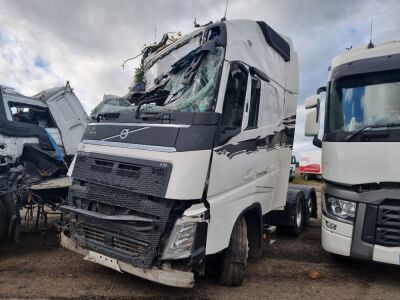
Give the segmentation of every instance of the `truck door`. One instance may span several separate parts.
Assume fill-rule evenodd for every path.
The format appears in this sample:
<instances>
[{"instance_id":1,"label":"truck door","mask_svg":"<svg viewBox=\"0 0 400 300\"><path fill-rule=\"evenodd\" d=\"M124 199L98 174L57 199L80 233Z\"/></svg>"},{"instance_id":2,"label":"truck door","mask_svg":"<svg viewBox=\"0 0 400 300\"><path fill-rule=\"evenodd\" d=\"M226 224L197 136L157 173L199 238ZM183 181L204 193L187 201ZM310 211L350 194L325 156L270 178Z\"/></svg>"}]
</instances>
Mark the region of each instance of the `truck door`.
<instances>
[{"instance_id":1,"label":"truck door","mask_svg":"<svg viewBox=\"0 0 400 300\"><path fill-rule=\"evenodd\" d=\"M66 154L71 155L77 152L79 144L85 129L88 122L88 118L79 100L71 89L68 84L65 88L61 88L53 93L49 94L49 98L45 100L53 117L53 118L57 124L57 126L60 131Z\"/></svg>"},{"instance_id":2,"label":"truck door","mask_svg":"<svg viewBox=\"0 0 400 300\"><path fill-rule=\"evenodd\" d=\"M273 134L272 126L263 126L261 121L263 105L262 99L263 95L262 82L259 78L251 76L247 66L234 61L230 66L222 112L222 123L224 134L231 134L231 138L221 145L216 146L214 150L211 169L208 196L225 194L229 201L234 201L249 197L250 201L263 203L263 206L268 206L271 202L275 179L275 173L277 169L275 162L268 159L269 139Z\"/></svg>"}]
</instances>

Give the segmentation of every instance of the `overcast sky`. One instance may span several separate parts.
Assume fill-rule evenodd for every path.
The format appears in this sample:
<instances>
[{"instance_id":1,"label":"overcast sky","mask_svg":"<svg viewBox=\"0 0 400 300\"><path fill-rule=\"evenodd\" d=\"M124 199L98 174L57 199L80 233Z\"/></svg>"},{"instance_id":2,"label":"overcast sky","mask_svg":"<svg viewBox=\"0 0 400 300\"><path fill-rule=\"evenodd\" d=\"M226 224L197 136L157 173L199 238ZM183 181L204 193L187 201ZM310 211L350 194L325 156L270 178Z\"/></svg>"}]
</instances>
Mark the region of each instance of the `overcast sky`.
<instances>
[{"instance_id":1,"label":"overcast sky","mask_svg":"<svg viewBox=\"0 0 400 300\"><path fill-rule=\"evenodd\" d=\"M71 0L67 1L41 0L0 0L0 84L10 86L27 95L31 95L50 87L63 85L68 79L87 110L92 108L101 100L104 93L122 95L126 93L132 79L133 71L139 61L130 62L123 71L121 65L122 61L139 53L144 45L154 42L156 29L157 40L164 32L179 31L186 33L192 31L194 17L200 24L218 20L224 15L226 0L170 0L166 1L112 0ZM351 46L367 43L369 39L370 21L373 20L373 41L377 43L389 40L400 40L400 1L394 0L325 0L230 0L227 15L228 19L245 19L264 20L280 33L290 36L299 55L300 73L300 91L295 143L295 154L313 148L310 139L304 137L304 98L315 93L316 89L326 83L330 62L333 57Z\"/></svg>"}]
</instances>

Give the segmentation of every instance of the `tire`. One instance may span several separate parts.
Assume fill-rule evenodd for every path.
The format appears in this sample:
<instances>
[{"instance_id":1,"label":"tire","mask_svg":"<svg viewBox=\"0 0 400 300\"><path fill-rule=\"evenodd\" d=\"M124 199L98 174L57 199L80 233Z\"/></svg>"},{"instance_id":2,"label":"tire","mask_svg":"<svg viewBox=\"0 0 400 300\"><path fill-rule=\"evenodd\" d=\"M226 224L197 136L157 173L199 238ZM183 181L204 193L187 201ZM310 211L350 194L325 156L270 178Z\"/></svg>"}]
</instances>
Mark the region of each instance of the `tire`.
<instances>
[{"instance_id":1,"label":"tire","mask_svg":"<svg viewBox=\"0 0 400 300\"><path fill-rule=\"evenodd\" d=\"M239 286L242 284L245 274L245 268L247 263L248 253L248 248L247 227L245 218L242 215L236 222L233 229L230 240L228 248L224 251L222 259L221 271L220 278L220 284L230 286Z\"/></svg>"},{"instance_id":2,"label":"tire","mask_svg":"<svg viewBox=\"0 0 400 300\"><path fill-rule=\"evenodd\" d=\"M310 197L306 199L304 203L305 203L305 207L304 208L305 212L304 225L305 227L309 225L312 214L313 208L313 201L311 197Z\"/></svg>"},{"instance_id":3,"label":"tire","mask_svg":"<svg viewBox=\"0 0 400 300\"><path fill-rule=\"evenodd\" d=\"M292 212L293 219L294 221L293 225L289 227L289 231L292 235L297 236L303 231L304 225L305 216L304 203L304 198L299 194L296 199L296 203L294 208Z\"/></svg>"},{"instance_id":4,"label":"tire","mask_svg":"<svg viewBox=\"0 0 400 300\"><path fill-rule=\"evenodd\" d=\"M15 213L16 210L15 205L15 199L16 195L12 193L4 195L3 195L1 199L4 207L6 211L7 217L7 222L10 222L11 218Z\"/></svg>"},{"instance_id":5,"label":"tire","mask_svg":"<svg viewBox=\"0 0 400 300\"><path fill-rule=\"evenodd\" d=\"M0 241L4 239L7 234L8 228L7 223L7 213L5 208L1 200L0 201Z\"/></svg>"}]
</instances>

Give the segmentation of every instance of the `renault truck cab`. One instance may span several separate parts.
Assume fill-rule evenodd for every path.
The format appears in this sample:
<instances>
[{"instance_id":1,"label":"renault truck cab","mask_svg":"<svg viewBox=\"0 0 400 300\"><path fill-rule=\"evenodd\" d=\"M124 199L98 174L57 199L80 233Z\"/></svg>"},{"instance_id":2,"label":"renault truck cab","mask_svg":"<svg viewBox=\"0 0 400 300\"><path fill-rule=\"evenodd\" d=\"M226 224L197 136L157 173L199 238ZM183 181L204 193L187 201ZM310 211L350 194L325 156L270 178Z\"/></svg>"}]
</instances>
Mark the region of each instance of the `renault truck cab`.
<instances>
[{"instance_id":1,"label":"renault truck cab","mask_svg":"<svg viewBox=\"0 0 400 300\"><path fill-rule=\"evenodd\" d=\"M326 92L324 131L322 141L318 139L320 116L320 94L307 98L305 106L308 111L306 121L306 135L314 137L314 145L322 148L322 169L325 188L322 194L322 245L325 250L334 254L367 260L400 265L400 107L400 41L395 41L376 45L370 44L349 50L333 59L327 86L319 89L318 93Z\"/></svg>"}]
</instances>

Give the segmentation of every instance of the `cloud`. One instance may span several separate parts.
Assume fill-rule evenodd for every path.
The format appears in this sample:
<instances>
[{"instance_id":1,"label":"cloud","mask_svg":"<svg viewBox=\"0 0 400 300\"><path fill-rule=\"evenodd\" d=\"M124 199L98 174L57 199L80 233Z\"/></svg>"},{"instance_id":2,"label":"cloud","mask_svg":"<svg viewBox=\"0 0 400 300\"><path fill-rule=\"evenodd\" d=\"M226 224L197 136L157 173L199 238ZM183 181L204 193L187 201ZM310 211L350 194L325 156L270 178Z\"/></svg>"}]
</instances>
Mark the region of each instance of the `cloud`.
<instances>
[{"instance_id":1,"label":"cloud","mask_svg":"<svg viewBox=\"0 0 400 300\"><path fill-rule=\"evenodd\" d=\"M216 21L222 17L225 9L226 0L181 1L175 0L164 1L96 0L71 0L67 1L47 0L14 1L0 0L0 82L14 87L23 93L34 94L43 89L57 85L62 85L69 79L78 96L86 107L92 108L101 100L104 93L121 95L126 93L138 61L131 62L124 71L121 67L122 60L139 54L144 44L154 43L155 27L158 40L165 31L181 31L185 33L192 31L194 17L200 23L205 23L211 20ZM374 20L373 38L375 42L399 38L400 19L397 15L400 10L400 1L392 0L339 0L333 1L311 0L252 0L246 1L230 0L227 15L227 19L244 18L259 20L264 20L279 32L291 37L299 56L300 72L300 85L298 119L296 128L295 151L300 151L308 146L312 148L311 140L303 135L304 119L305 113L301 106L307 96L314 94L319 86L326 84L329 66L333 56L343 52L349 46L369 42L370 20ZM44 64L38 63L38 57L43 59Z\"/></svg>"}]
</instances>

